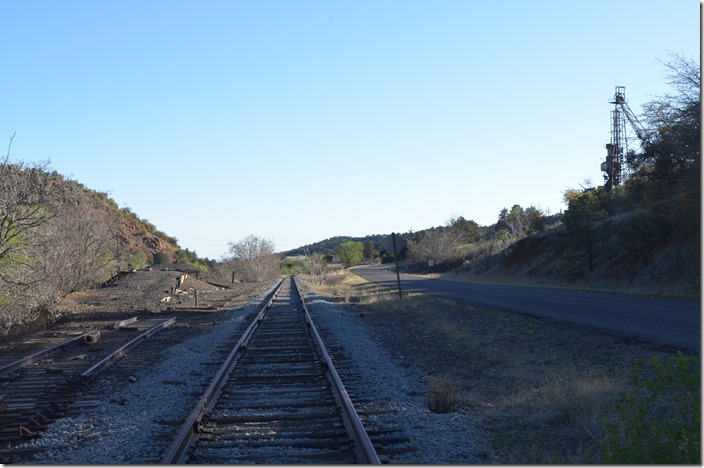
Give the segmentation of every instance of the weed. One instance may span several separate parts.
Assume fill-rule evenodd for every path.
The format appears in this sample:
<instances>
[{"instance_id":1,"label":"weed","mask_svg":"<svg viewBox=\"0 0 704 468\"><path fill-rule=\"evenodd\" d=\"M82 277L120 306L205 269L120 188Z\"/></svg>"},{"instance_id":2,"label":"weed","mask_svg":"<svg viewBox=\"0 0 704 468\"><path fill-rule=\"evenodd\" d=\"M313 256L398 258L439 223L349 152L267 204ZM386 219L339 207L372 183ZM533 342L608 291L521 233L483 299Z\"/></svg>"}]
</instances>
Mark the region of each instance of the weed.
<instances>
[{"instance_id":1,"label":"weed","mask_svg":"<svg viewBox=\"0 0 704 468\"><path fill-rule=\"evenodd\" d=\"M429 388L426 393L426 403L429 410L435 413L449 413L455 411L459 406L461 402L461 393L459 387L447 376L439 376L430 378Z\"/></svg>"},{"instance_id":2,"label":"weed","mask_svg":"<svg viewBox=\"0 0 704 468\"><path fill-rule=\"evenodd\" d=\"M617 417L612 422L603 417L602 422L606 430L606 437L601 446L602 461L606 463L652 464L701 464L700 413L700 377L698 360L692 356L687 357L678 352L677 356L671 356L665 361L656 358L652 359L654 374L651 378L643 381L639 367L634 365L631 390L628 394L624 393L616 407Z\"/></svg>"}]
</instances>

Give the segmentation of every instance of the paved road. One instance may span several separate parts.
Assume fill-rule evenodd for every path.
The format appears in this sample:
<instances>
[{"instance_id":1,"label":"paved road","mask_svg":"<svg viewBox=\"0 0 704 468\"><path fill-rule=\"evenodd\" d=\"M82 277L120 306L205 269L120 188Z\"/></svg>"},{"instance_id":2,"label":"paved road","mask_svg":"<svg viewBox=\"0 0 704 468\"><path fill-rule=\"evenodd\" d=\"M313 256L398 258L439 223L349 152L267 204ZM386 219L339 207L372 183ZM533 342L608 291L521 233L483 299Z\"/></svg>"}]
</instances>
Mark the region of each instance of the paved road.
<instances>
[{"instance_id":1,"label":"paved road","mask_svg":"<svg viewBox=\"0 0 704 468\"><path fill-rule=\"evenodd\" d=\"M413 291L472 304L535 316L554 321L572 324L681 349L699 350L701 345L701 311L700 302L696 300L663 299L644 296L548 288L479 284L420 278L401 274L401 286L403 291ZM385 265L354 268L353 272L369 281L397 289L396 274Z\"/></svg>"}]
</instances>

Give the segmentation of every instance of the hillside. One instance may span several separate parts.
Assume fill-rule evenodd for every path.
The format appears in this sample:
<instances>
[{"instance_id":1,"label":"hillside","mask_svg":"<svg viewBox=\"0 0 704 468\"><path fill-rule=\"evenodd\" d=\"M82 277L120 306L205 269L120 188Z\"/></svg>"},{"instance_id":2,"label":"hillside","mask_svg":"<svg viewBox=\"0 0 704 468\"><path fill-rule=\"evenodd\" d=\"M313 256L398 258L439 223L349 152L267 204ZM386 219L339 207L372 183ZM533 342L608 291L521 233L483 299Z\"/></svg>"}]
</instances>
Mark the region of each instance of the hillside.
<instances>
[{"instance_id":1,"label":"hillside","mask_svg":"<svg viewBox=\"0 0 704 468\"><path fill-rule=\"evenodd\" d=\"M45 164L10 163L7 157L0 161L0 334L6 334L40 318L53 317L55 304L62 296L75 291L96 287L120 272L146 267L154 263L198 263L195 253L181 250L175 239L159 231L149 222L138 217L128 209L121 209L104 193L88 189L80 183L66 178L54 171L50 172Z\"/></svg>"},{"instance_id":2,"label":"hillside","mask_svg":"<svg viewBox=\"0 0 704 468\"><path fill-rule=\"evenodd\" d=\"M77 199L82 203L89 205L89 210L94 211L97 218L113 220L117 242L117 248L118 258L124 261L115 268L122 270L143 268L154 263L167 263L176 261L182 251L176 239L160 231L152 224L148 220L142 219L128 208L119 208L117 204L104 193L92 190L75 181L65 180L64 183L71 187Z\"/></svg>"},{"instance_id":3,"label":"hillside","mask_svg":"<svg viewBox=\"0 0 704 468\"><path fill-rule=\"evenodd\" d=\"M695 241L682 243L671 239L659 242L647 250L640 246L621 242L619 234L627 228L627 222L623 217L620 223L615 223L607 248L602 248L596 258L593 271L589 271L583 247L572 243L564 226L559 226L550 230L523 238L499 252L491 259L490 268L486 269L483 261L471 262L442 276L473 281L502 282L530 285L593 289L631 293L697 298L701 295L701 268L699 244Z\"/></svg>"}]
</instances>

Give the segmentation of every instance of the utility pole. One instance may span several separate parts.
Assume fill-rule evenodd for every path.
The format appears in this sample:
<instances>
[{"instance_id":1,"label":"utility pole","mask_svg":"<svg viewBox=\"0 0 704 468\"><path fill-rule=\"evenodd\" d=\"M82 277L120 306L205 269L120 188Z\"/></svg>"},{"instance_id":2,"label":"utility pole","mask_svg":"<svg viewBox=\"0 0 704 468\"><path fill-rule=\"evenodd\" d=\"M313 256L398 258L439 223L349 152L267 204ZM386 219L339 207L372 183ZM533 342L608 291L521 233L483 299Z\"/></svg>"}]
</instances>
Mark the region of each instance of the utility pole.
<instances>
[{"instance_id":1,"label":"utility pole","mask_svg":"<svg viewBox=\"0 0 704 468\"><path fill-rule=\"evenodd\" d=\"M398 288L399 296L400 300L402 300L402 292L400 280L400 275L398 261L398 257L397 253L396 242L395 233L392 232L392 241L393 245L394 255L396 270Z\"/></svg>"}]
</instances>

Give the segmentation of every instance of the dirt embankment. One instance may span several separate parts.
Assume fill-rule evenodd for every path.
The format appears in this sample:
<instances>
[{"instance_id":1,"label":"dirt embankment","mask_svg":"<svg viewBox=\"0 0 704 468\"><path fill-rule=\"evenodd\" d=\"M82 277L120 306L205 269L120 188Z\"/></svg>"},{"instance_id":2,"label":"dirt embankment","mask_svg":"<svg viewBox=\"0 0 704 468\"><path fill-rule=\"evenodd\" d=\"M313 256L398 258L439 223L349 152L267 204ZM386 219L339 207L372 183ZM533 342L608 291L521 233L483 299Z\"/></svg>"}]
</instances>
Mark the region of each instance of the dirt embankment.
<instances>
[{"instance_id":1,"label":"dirt embankment","mask_svg":"<svg viewBox=\"0 0 704 468\"><path fill-rule=\"evenodd\" d=\"M450 279L591 289L640 294L694 298L701 298L700 249L698 243L680 243L673 241L654 243L647 246L636 239L625 239L616 226L614 237L593 247L593 271L589 267L586 245L574 242L561 227L519 240L494 257L490 269L470 267L441 276Z\"/></svg>"},{"instance_id":2,"label":"dirt embankment","mask_svg":"<svg viewBox=\"0 0 704 468\"><path fill-rule=\"evenodd\" d=\"M84 312L141 311L156 313L167 310L192 309L196 307L203 309L208 308L214 310L228 308L235 298L252 293L261 285L254 283L237 283L227 286L215 285L198 279L195 274L173 269L150 269L129 273L100 288L72 293L61 300L57 310L64 314L72 314ZM196 293L199 301L196 305Z\"/></svg>"},{"instance_id":3,"label":"dirt embankment","mask_svg":"<svg viewBox=\"0 0 704 468\"><path fill-rule=\"evenodd\" d=\"M238 307L265 286L261 283L236 283L229 285L215 285L199 279L193 274L171 269L167 270L150 269L127 273L99 288L72 293L61 299L53 311L52 318L45 316L10 334L0 337L0 343L8 346L21 341L30 334L38 330L49 330L59 327L89 327L93 320L122 320L132 316L149 317L159 313L177 313L181 311L213 311L226 310ZM198 305L194 302L198 291Z\"/></svg>"}]
</instances>

